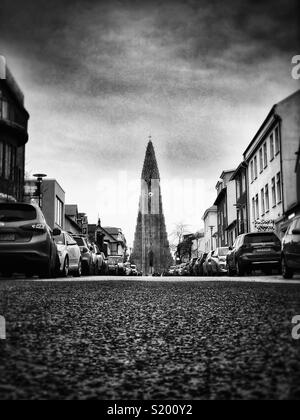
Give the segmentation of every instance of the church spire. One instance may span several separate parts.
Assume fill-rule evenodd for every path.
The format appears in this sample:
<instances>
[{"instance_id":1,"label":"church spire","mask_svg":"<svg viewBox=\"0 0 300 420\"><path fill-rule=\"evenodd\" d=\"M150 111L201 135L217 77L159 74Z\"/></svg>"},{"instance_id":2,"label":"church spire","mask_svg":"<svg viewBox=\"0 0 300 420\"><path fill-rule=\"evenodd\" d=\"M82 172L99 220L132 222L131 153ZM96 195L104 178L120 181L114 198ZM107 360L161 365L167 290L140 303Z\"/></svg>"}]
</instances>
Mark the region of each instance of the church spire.
<instances>
[{"instance_id":1,"label":"church spire","mask_svg":"<svg viewBox=\"0 0 300 420\"><path fill-rule=\"evenodd\" d=\"M154 147L153 145L151 136L150 135L147 148L142 175L142 179L148 182L153 179L160 179L160 175L156 158Z\"/></svg>"}]
</instances>

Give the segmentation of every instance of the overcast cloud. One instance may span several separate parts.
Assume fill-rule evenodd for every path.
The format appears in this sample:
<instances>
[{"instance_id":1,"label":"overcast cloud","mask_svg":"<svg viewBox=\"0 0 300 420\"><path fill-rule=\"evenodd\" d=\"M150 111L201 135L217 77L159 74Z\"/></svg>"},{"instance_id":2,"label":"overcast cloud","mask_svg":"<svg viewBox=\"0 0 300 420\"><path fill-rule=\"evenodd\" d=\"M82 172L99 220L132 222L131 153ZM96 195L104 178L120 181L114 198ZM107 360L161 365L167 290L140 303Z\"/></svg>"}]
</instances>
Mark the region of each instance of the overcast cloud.
<instances>
[{"instance_id":1,"label":"overcast cloud","mask_svg":"<svg viewBox=\"0 0 300 420\"><path fill-rule=\"evenodd\" d=\"M30 139L27 149L27 169L32 172L41 171L58 180L67 193L67 203L79 203L81 211L87 211L91 223L96 221L99 212L104 224L121 226L132 243L136 221L139 190L137 181L140 177L148 135L152 135L164 184L164 204L169 232L176 221L183 220L194 229L201 228L201 217L204 211L215 199L215 185L222 170L233 168L239 164L244 150L264 119L271 106L299 88L299 82L291 78L291 58L300 52L299 44L298 5L296 0L255 1L251 0L209 1L144 1L40 0L16 1L0 0L0 53L6 56L9 64L25 94L27 108L30 114Z\"/></svg>"}]
</instances>

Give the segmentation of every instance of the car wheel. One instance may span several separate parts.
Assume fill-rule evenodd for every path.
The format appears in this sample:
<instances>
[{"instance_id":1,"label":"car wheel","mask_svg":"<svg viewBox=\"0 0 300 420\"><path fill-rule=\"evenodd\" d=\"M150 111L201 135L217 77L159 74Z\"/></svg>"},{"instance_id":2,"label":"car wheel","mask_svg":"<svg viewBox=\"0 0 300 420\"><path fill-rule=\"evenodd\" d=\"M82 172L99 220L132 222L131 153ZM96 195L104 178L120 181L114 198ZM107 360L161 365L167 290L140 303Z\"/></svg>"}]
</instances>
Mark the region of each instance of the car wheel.
<instances>
[{"instance_id":1,"label":"car wheel","mask_svg":"<svg viewBox=\"0 0 300 420\"><path fill-rule=\"evenodd\" d=\"M98 262L97 265L95 267L94 274L95 276L99 276L101 271L99 268Z\"/></svg>"},{"instance_id":2,"label":"car wheel","mask_svg":"<svg viewBox=\"0 0 300 420\"><path fill-rule=\"evenodd\" d=\"M78 267L74 274L74 277L79 278L82 276L82 264L81 259L78 264Z\"/></svg>"},{"instance_id":3,"label":"car wheel","mask_svg":"<svg viewBox=\"0 0 300 420\"><path fill-rule=\"evenodd\" d=\"M52 276L52 265L50 260L49 262L44 265L40 271L39 276L40 278L45 279L50 279Z\"/></svg>"},{"instance_id":4,"label":"car wheel","mask_svg":"<svg viewBox=\"0 0 300 420\"><path fill-rule=\"evenodd\" d=\"M65 259L63 270L63 272L62 273L64 278L67 278L69 274L69 260L67 256Z\"/></svg>"},{"instance_id":5,"label":"car wheel","mask_svg":"<svg viewBox=\"0 0 300 420\"><path fill-rule=\"evenodd\" d=\"M240 264L237 260L236 265L236 275L239 277L243 277L245 273L241 266L240 265Z\"/></svg>"},{"instance_id":6,"label":"car wheel","mask_svg":"<svg viewBox=\"0 0 300 420\"><path fill-rule=\"evenodd\" d=\"M294 274L293 270L289 269L286 262L285 258L283 258L282 261L282 272L283 278L288 280L293 278Z\"/></svg>"},{"instance_id":7,"label":"car wheel","mask_svg":"<svg viewBox=\"0 0 300 420\"><path fill-rule=\"evenodd\" d=\"M228 275L229 277L233 277L234 275L235 274L230 265L228 265Z\"/></svg>"}]
</instances>

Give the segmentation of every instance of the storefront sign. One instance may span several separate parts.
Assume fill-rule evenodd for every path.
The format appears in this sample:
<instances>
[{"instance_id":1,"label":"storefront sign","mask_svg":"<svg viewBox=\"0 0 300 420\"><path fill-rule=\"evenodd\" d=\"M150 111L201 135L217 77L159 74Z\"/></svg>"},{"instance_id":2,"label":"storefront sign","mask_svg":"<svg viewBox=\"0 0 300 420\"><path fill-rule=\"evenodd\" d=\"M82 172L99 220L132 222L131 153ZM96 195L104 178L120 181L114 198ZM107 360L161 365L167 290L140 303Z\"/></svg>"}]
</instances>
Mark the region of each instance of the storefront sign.
<instances>
[{"instance_id":1,"label":"storefront sign","mask_svg":"<svg viewBox=\"0 0 300 420\"><path fill-rule=\"evenodd\" d=\"M255 223L255 229L259 232L275 231L275 221L273 220L256 220Z\"/></svg>"},{"instance_id":2,"label":"storefront sign","mask_svg":"<svg viewBox=\"0 0 300 420\"><path fill-rule=\"evenodd\" d=\"M24 191L24 195L27 197L34 198L38 198L39 196L39 189L38 184L36 181L32 180L28 181L29 180L25 181Z\"/></svg>"}]
</instances>

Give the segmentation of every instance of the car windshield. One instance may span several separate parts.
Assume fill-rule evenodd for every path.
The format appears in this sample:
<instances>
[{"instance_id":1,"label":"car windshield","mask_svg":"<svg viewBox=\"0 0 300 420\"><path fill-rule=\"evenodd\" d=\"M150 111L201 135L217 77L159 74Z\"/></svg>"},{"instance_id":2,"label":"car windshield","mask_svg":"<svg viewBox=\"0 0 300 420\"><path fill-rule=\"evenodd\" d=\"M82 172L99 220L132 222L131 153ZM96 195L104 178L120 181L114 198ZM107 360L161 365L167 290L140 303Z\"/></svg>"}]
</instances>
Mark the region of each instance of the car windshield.
<instances>
[{"instance_id":1,"label":"car windshield","mask_svg":"<svg viewBox=\"0 0 300 420\"><path fill-rule=\"evenodd\" d=\"M224 257L228 255L229 253L229 248L219 248L218 253L218 254L220 257Z\"/></svg>"},{"instance_id":2,"label":"car windshield","mask_svg":"<svg viewBox=\"0 0 300 420\"><path fill-rule=\"evenodd\" d=\"M74 237L74 239L80 247L82 247L86 246L83 238L79 237Z\"/></svg>"},{"instance_id":3,"label":"car windshield","mask_svg":"<svg viewBox=\"0 0 300 420\"><path fill-rule=\"evenodd\" d=\"M55 236L54 235L54 240L57 245L65 245L65 235L62 233L61 235Z\"/></svg>"},{"instance_id":4,"label":"car windshield","mask_svg":"<svg viewBox=\"0 0 300 420\"><path fill-rule=\"evenodd\" d=\"M271 233L270 234L252 235L247 235L245 238L245 244L251 244L270 243L279 242L279 240L277 236L275 234Z\"/></svg>"},{"instance_id":5,"label":"car windshield","mask_svg":"<svg viewBox=\"0 0 300 420\"><path fill-rule=\"evenodd\" d=\"M0 222L12 222L27 221L31 221L37 219L37 213L36 209L32 206L28 205L16 204L17 205L7 204L0 204Z\"/></svg>"}]
</instances>

